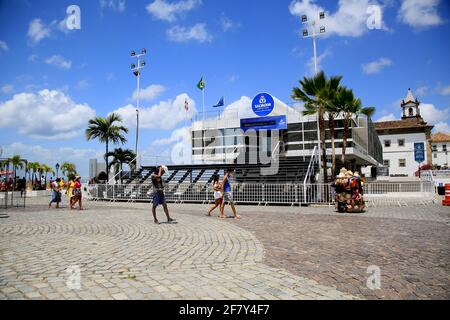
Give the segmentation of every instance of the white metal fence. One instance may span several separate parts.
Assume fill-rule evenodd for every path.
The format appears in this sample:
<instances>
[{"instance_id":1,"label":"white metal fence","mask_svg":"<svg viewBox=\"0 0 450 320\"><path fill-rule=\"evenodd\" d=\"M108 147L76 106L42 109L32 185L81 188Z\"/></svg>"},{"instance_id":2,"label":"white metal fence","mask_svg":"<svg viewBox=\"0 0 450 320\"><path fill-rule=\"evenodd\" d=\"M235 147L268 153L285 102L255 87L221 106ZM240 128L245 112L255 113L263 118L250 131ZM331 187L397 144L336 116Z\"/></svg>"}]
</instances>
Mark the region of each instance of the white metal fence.
<instances>
[{"instance_id":1,"label":"white metal fence","mask_svg":"<svg viewBox=\"0 0 450 320\"><path fill-rule=\"evenodd\" d=\"M242 183L233 185L233 199L238 204L256 204L260 205L279 204L292 205L315 204L325 204L330 205L334 204L334 188L329 184L273 184ZM429 203L434 201L435 193L435 187L432 182L423 181L407 183L371 183L366 185L364 189L364 197L368 206L397 205L409 205L415 203ZM86 196L92 200L123 201L133 202L138 201L152 202L152 184L104 185L88 185ZM165 185L165 197L167 202L184 203L210 203L214 202L212 184L200 183L174 183Z\"/></svg>"}]
</instances>

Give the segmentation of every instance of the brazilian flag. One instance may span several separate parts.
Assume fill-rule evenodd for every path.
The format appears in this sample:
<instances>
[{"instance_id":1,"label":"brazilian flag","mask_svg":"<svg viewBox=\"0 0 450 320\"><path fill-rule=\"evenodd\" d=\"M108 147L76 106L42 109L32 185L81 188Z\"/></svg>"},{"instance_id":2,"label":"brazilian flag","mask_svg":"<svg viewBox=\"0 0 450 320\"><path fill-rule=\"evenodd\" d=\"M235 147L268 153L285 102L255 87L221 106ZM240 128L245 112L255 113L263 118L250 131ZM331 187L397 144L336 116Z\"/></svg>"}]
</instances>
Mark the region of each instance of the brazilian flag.
<instances>
[{"instance_id":1,"label":"brazilian flag","mask_svg":"<svg viewBox=\"0 0 450 320\"><path fill-rule=\"evenodd\" d=\"M204 90L205 86L205 83L202 76L200 80L197 85L197 86L200 90Z\"/></svg>"}]
</instances>

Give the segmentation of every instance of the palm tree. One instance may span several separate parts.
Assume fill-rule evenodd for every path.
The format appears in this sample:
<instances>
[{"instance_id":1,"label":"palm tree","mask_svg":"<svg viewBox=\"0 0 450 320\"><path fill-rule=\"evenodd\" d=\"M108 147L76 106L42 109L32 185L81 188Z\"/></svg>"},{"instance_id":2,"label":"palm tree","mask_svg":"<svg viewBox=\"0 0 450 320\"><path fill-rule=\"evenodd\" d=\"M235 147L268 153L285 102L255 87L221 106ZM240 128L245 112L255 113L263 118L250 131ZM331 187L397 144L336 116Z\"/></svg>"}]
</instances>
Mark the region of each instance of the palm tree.
<instances>
[{"instance_id":1,"label":"palm tree","mask_svg":"<svg viewBox=\"0 0 450 320\"><path fill-rule=\"evenodd\" d=\"M326 106L326 110L328 117L328 126L330 135L332 151L332 176L335 177L336 175L336 158L335 137L335 119L339 114L340 112L339 105L334 103L331 103ZM338 95L336 91L335 98L336 99Z\"/></svg>"},{"instance_id":2,"label":"palm tree","mask_svg":"<svg viewBox=\"0 0 450 320\"><path fill-rule=\"evenodd\" d=\"M350 132L351 123L351 119L353 115L358 116L361 114L371 117L375 113L375 108L371 107L362 107L362 103L360 99L355 97L353 91L344 87L341 87L338 93L337 101L339 101L339 107L343 114L344 130L343 135L342 150L341 161L344 168L346 164L345 162L347 142Z\"/></svg>"},{"instance_id":3,"label":"palm tree","mask_svg":"<svg viewBox=\"0 0 450 320\"><path fill-rule=\"evenodd\" d=\"M111 161L110 166L115 166L116 168L116 173L118 170L123 171L123 164L127 164L131 165L136 156L134 152L132 150L128 149L123 150L122 148L115 148L113 152L108 152L106 156L108 157L112 156L113 160ZM122 184L122 174L120 174L120 180Z\"/></svg>"},{"instance_id":4,"label":"palm tree","mask_svg":"<svg viewBox=\"0 0 450 320\"><path fill-rule=\"evenodd\" d=\"M28 166L27 166L30 177L30 181L32 181L32 184L34 187L35 175L38 170L40 166L40 163L38 162L32 162L28 163ZM32 172L32 178L31 175L31 170Z\"/></svg>"},{"instance_id":5,"label":"palm tree","mask_svg":"<svg viewBox=\"0 0 450 320\"><path fill-rule=\"evenodd\" d=\"M49 166L45 164L42 165L42 170L45 174L45 187L47 184L46 185L47 179L47 175L48 173L52 173L54 176L55 172L52 168L52 167Z\"/></svg>"},{"instance_id":6,"label":"palm tree","mask_svg":"<svg viewBox=\"0 0 450 320\"><path fill-rule=\"evenodd\" d=\"M17 169L22 169L24 168L26 164L26 160L22 159L20 155L15 155L10 158L8 158L8 162L13 165L14 179L14 184L16 184L17 176Z\"/></svg>"},{"instance_id":7,"label":"palm tree","mask_svg":"<svg viewBox=\"0 0 450 320\"><path fill-rule=\"evenodd\" d=\"M123 133L128 133L128 129L121 125L115 125L115 121L121 123L122 119L120 115L116 113L112 113L105 118L97 117L88 121L89 125L85 132L87 140L96 139L105 144L105 160L107 172L107 181L109 181L109 166L108 162L109 142L116 144L120 142L120 143L124 144L127 140L123 135Z\"/></svg>"},{"instance_id":8,"label":"palm tree","mask_svg":"<svg viewBox=\"0 0 450 320\"><path fill-rule=\"evenodd\" d=\"M291 97L295 100L299 100L304 102L305 111L303 111L303 115L309 115L318 114L320 138L322 157L322 164L324 177L324 182L328 181L326 157L326 142L324 115L326 111L326 107L331 104L335 96L341 80L343 76L334 76L330 78L326 77L325 73L321 71L312 78L303 77L305 78L299 81L301 88L295 87L293 89Z\"/></svg>"},{"instance_id":9,"label":"palm tree","mask_svg":"<svg viewBox=\"0 0 450 320\"><path fill-rule=\"evenodd\" d=\"M63 174L69 179L67 180L72 180L77 174L76 165L73 163L68 162L64 162L61 166L60 169Z\"/></svg>"}]
</instances>

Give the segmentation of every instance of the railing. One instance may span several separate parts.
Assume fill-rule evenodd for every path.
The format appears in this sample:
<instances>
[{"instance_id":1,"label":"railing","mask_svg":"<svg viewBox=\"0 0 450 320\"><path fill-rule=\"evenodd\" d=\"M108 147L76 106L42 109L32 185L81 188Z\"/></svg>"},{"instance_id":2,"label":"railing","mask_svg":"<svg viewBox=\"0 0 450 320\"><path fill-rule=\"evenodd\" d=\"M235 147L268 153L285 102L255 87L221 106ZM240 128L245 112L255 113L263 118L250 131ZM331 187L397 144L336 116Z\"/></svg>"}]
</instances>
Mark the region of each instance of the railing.
<instances>
[{"instance_id":1,"label":"railing","mask_svg":"<svg viewBox=\"0 0 450 320\"><path fill-rule=\"evenodd\" d=\"M290 205L319 204L333 205L334 201L334 188L329 184L312 183L294 184L273 184L251 183L241 183L232 185L234 201L238 204L255 204L259 205L278 204ZM434 202L435 188L433 182L422 182L408 183L371 183L366 185L364 189L364 198L368 206L399 205L420 204ZM148 184L131 184L129 185L89 185L87 189L87 196L92 200L123 201L133 202L138 201L152 202L152 186ZM170 183L165 185L165 197L167 202L181 203L185 202L200 203L214 203L212 184L206 183Z\"/></svg>"},{"instance_id":2,"label":"railing","mask_svg":"<svg viewBox=\"0 0 450 320\"><path fill-rule=\"evenodd\" d=\"M310 162L304 179L303 185L304 199L308 198L307 197L307 184L311 184L311 177L316 174L315 173L315 165L318 164L318 150L317 146L314 146L311 156Z\"/></svg>"},{"instance_id":3,"label":"railing","mask_svg":"<svg viewBox=\"0 0 450 320\"><path fill-rule=\"evenodd\" d=\"M115 178L123 172L122 168L121 170L117 171L119 172L113 176L107 183L107 184L111 184L111 181L115 181ZM137 156L131 160L130 163L132 163L136 161L137 161L138 156L137 158ZM138 170L137 165L136 166L136 170Z\"/></svg>"}]
</instances>

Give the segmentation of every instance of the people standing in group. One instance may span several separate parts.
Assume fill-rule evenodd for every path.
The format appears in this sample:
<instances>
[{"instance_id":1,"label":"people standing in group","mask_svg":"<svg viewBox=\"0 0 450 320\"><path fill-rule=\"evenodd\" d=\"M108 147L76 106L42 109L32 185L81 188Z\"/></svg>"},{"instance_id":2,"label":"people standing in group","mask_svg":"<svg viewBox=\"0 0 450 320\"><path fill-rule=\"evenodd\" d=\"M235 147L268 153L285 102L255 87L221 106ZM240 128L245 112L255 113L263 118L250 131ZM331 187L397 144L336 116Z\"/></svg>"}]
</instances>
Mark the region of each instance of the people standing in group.
<instances>
[{"instance_id":1,"label":"people standing in group","mask_svg":"<svg viewBox=\"0 0 450 320\"><path fill-rule=\"evenodd\" d=\"M213 192L215 204L208 210L207 216L211 216L211 212L216 208L219 207L219 212L220 210L219 217L221 218L225 218L221 209L221 205L223 201L222 187L219 181L219 175L214 175L213 178Z\"/></svg>"},{"instance_id":2,"label":"people standing in group","mask_svg":"<svg viewBox=\"0 0 450 320\"><path fill-rule=\"evenodd\" d=\"M222 190L223 198L221 206L221 217L224 217L224 212L225 202L228 201L230 205L234 215L235 220L236 219L240 219L241 217L238 213L237 215L236 209L234 205L232 190L232 189L230 181L231 176L232 178L233 170L230 168L226 170L226 173L223 178L221 186Z\"/></svg>"},{"instance_id":3,"label":"people standing in group","mask_svg":"<svg viewBox=\"0 0 450 320\"><path fill-rule=\"evenodd\" d=\"M168 168L163 165L159 165L151 176L152 186L153 186L152 207L152 212L155 224L160 224L156 216L156 209L158 205L162 205L168 221L169 222L175 221L175 219L172 219L170 216L167 205L165 199L164 188L163 184L162 175L166 172L168 172Z\"/></svg>"},{"instance_id":4,"label":"people standing in group","mask_svg":"<svg viewBox=\"0 0 450 320\"><path fill-rule=\"evenodd\" d=\"M51 200L49 204L49 208L51 208L51 205L54 201L56 204L56 208L59 208L59 204L61 201L61 192L60 183L59 185L60 180L58 177L56 180L52 182L50 186L52 191L51 192Z\"/></svg>"},{"instance_id":5,"label":"people standing in group","mask_svg":"<svg viewBox=\"0 0 450 320\"><path fill-rule=\"evenodd\" d=\"M76 176L74 182L72 194L73 194L72 198L72 202L71 209L74 209L77 202L79 203L79 210L83 210L82 205L82 191L81 187L80 176Z\"/></svg>"}]
</instances>

